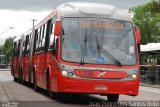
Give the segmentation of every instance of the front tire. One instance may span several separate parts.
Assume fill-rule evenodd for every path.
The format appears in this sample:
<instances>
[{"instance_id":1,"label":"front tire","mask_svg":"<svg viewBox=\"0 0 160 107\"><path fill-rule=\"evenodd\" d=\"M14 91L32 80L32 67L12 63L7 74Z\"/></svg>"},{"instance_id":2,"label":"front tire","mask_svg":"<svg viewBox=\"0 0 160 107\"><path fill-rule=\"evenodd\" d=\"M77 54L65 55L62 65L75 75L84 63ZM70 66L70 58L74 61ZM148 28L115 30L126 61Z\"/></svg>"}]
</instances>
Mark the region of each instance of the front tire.
<instances>
[{"instance_id":1,"label":"front tire","mask_svg":"<svg viewBox=\"0 0 160 107\"><path fill-rule=\"evenodd\" d=\"M119 96L119 94L108 94L107 96L108 102L118 102Z\"/></svg>"},{"instance_id":2,"label":"front tire","mask_svg":"<svg viewBox=\"0 0 160 107\"><path fill-rule=\"evenodd\" d=\"M54 100L56 100L58 97L58 93L56 92L51 91L50 88L50 83L49 85L50 81L49 71L47 69L46 76L46 89L48 93L50 98Z\"/></svg>"},{"instance_id":3,"label":"front tire","mask_svg":"<svg viewBox=\"0 0 160 107\"><path fill-rule=\"evenodd\" d=\"M54 100L57 100L58 98L58 93L56 92L49 91L49 97Z\"/></svg>"}]
</instances>

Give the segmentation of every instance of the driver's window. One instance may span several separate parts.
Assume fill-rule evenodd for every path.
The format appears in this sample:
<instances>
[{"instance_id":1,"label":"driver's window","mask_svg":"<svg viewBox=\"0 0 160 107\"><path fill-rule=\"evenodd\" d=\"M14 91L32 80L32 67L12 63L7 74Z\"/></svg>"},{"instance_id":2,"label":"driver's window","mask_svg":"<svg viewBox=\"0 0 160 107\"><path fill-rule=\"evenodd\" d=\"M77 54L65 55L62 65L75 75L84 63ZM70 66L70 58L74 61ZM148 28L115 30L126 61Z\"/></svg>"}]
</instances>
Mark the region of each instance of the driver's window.
<instances>
[{"instance_id":1,"label":"driver's window","mask_svg":"<svg viewBox=\"0 0 160 107\"><path fill-rule=\"evenodd\" d=\"M54 38L55 38L54 34L51 34L50 39L49 50L53 49Z\"/></svg>"}]
</instances>

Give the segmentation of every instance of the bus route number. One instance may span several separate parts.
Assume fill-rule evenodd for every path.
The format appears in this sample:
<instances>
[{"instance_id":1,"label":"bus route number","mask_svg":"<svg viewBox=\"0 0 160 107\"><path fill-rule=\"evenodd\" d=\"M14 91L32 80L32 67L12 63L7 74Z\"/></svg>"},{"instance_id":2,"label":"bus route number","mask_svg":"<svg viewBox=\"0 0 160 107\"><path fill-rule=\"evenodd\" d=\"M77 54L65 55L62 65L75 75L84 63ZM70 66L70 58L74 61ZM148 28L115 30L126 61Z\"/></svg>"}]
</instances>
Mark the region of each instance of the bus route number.
<instances>
[{"instance_id":1,"label":"bus route number","mask_svg":"<svg viewBox=\"0 0 160 107\"><path fill-rule=\"evenodd\" d=\"M88 71L90 70L86 71L82 71L81 76L86 77L90 77L94 76L94 72L92 71Z\"/></svg>"}]
</instances>

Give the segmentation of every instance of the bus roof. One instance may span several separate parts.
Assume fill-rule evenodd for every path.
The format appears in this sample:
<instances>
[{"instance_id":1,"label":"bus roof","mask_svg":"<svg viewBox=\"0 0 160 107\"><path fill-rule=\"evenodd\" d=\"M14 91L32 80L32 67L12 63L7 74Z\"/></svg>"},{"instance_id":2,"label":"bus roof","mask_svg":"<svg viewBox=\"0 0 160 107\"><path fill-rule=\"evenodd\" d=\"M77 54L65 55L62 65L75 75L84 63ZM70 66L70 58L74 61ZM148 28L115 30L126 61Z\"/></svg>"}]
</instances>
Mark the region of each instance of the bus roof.
<instances>
[{"instance_id":1,"label":"bus roof","mask_svg":"<svg viewBox=\"0 0 160 107\"><path fill-rule=\"evenodd\" d=\"M128 21L132 21L132 20L127 12L124 11L119 9L114 6L106 4L95 3L83 2L69 2L67 3L62 4L57 8L59 11L61 16L64 17L96 17L105 18L121 20Z\"/></svg>"},{"instance_id":2,"label":"bus roof","mask_svg":"<svg viewBox=\"0 0 160 107\"><path fill-rule=\"evenodd\" d=\"M21 39L21 37L25 34L20 34L22 35L19 35L15 38L13 42L15 42Z\"/></svg>"},{"instance_id":3,"label":"bus roof","mask_svg":"<svg viewBox=\"0 0 160 107\"><path fill-rule=\"evenodd\" d=\"M60 5L55 9L41 21L37 24L35 25L35 29L39 28L40 26L44 24L58 12L58 16L65 17L85 17L104 18L120 20L132 22L132 20L127 12L124 11L119 9L112 5L96 3L82 2L67 2L69 3L65 3ZM21 35L19 36L26 36L26 35L31 33L32 32L32 28L28 30L28 31ZM15 42L22 38L20 37L16 37L18 38L15 38L14 42Z\"/></svg>"},{"instance_id":4,"label":"bus roof","mask_svg":"<svg viewBox=\"0 0 160 107\"><path fill-rule=\"evenodd\" d=\"M160 50L160 43L149 43L145 45L141 45L140 48L141 46L141 52L147 52L156 51Z\"/></svg>"}]
</instances>

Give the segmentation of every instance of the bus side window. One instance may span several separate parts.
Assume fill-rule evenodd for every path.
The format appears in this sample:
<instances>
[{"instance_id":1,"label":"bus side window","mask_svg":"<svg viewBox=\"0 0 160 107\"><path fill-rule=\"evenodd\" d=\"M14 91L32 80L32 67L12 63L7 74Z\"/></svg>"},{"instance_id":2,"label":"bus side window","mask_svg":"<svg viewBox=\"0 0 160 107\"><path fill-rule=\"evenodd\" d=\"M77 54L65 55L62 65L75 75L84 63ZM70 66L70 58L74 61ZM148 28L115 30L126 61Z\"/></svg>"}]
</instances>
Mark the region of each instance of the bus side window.
<instances>
[{"instance_id":1,"label":"bus side window","mask_svg":"<svg viewBox=\"0 0 160 107\"><path fill-rule=\"evenodd\" d=\"M39 50L40 52L44 52L45 48L45 44L46 34L46 28L47 24L44 24L41 28L41 35L39 41L40 42L39 45Z\"/></svg>"},{"instance_id":2,"label":"bus side window","mask_svg":"<svg viewBox=\"0 0 160 107\"><path fill-rule=\"evenodd\" d=\"M35 47L35 53L40 53L44 52L45 48L45 45L46 33L47 24L44 24L44 25L37 29L35 33L35 41L34 46L35 44L34 49Z\"/></svg>"},{"instance_id":3,"label":"bus side window","mask_svg":"<svg viewBox=\"0 0 160 107\"><path fill-rule=\"evenodd\" d=\"M41 32L41 28L39 28L38 27L37 32L36 36L37 34L36 39L36 53L37 53L41 50L39 48L40 44Z\"/></svg>"},{"instance_id":4,"label":"bus side window","mask_svg":"<svg viewBox=\"0 0 160 107\"><path fill-rule=\"evenodd\" d=\"M57 16L55 16L55 17L51 19L51 26L50 30L51 28L50 33L50 39L49 46L49 50L51 50L55 47L53 46L55 42L55 40L54 29L56 20L57 18Z\"/></svg>"},{"instance_id":5,"label":"bus side window","mask_svg":"<svg viewBox=\"0 0 160 107\"><path fill-rule=\"evenodd\" d=\"M50 39L49 50L52 50L53 48L54 38L55 38L54 34L51 34Z\"/></svg>"},{"instance_id":6,"label":"bus side window","mask_svg":"<svg viewBox=\"0 0 160 107\"><path fill-rule=\"evenodd\" d=\"M25 54L25 49L26 37L24 37L23 46L22 50L23 48L22 53L23 57Z\"/></svg>"},{"instance_id":7,"label":"bus side window","mask_svg":"<svg viewBox=\"0 0 160 107\"><path fill-rule=\"evenodd\" d=\"M26 57L28 53L28 49L29 39L29 35L27 35L26 38L26 46L25 51L25 55Z\"/></svg>"},{"instance_id":8,"label":"bus side window","mask_svg":"<svg viewBox=\"0 0 160 107\"><path fill-rule=\"evenodd\" d=\"M45 48L45 44L47 43L45 43L46 39L46 36L47 24L44 24L43 27L43 34L42 43L42 47Z\"/></svg>"},{"instance_id":9,"label":"bus side window","mask_svg":"<svg viewBox=\"0 0 160 107\"><path fill-rule=\"evenodd\" d=\"M18 48L16 53L17 57L19 57L20 51L20 40L18 40Z\"/></svg>"},{"instance_id":10,"label":"bus side window","mask_svg":"<svg viewBox=\"0 0 160 107\"><path fill-rule=\"evenodd\" d=\"M26 42L25 55L26 56L30 55L30 51L31 41L31 34L30 34L26 36Z\"/></svg>"},{"instance_id":11,"label":"bus side window","mask_svg":"<svg viewBox=\"0 0 160 107\"><path fill-rule=\"evenodd\" d=\"M27 55L26 54L27 42L27 36L25 36L24 41L24 50L23 54L24 52L23 56Z\"/></svg>"}]
</instances>

